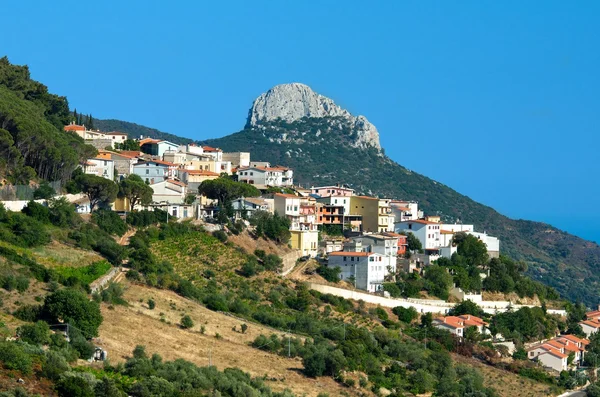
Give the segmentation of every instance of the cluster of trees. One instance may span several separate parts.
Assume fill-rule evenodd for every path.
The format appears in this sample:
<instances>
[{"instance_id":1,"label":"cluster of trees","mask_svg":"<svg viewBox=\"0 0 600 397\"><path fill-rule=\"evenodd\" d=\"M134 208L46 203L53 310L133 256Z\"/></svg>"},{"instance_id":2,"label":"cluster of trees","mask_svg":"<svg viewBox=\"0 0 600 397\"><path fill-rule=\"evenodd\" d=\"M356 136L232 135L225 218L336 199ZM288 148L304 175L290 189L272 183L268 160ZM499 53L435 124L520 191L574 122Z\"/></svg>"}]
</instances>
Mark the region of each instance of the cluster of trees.
<instances>
[{"instance_id":1,"label":"cluster of trees","mask_svg":"<svg viewBox=\"0 0 600 397\"><path fill-rule=\"evenodd\" d=\"M65 183L70 177L72 172L84 159L92 157L97 153L96 148L85 144L83 140L75 134L65 133L62 128L71 120L66 98L48 93L47 87L31 79L28 67L12 65L5 56L0 59L0 176L5 176L12 184L25 184L37 177L47 180L59 180Z\"/></svg>"},{"instance_id":2,"label":"cluster of trees","mask_svg":"<svg viewBox=\"0 0 600 397\"><path fill-rule=\"evenodd\" d=\"M85 125L87 129L92 130L94 130L95 126L94 125L94 120L91 114L87 115L83 115L82 113L78 113L76 107L73 112L73 115L71 121L78 125ZM139 144L138 147L139 149Z\"/></svg>"},{"instance_id":3,"label":"cluster of trees","mask_svg":"<svg viewBox=\"0 0 600 397\"><path fill-rule=\"evenodd\" d=\"M280 257L274 254L267 254L262 250L255 250L254 255L248 255L246 262L242 266L239 273L246 277L250 277L255 275L264 271L280 272L282 268L283 262Z\"/></svg>"},{"instance_id":4,"label":"cluster of trees","mask_svg":"<svg viewBox=\"0 0 600 397\"><path fill-rule=\"evenodd\" d=\"M250 224L256 227L255 232L257 237L262 237L270 239L279 243L285 243L289 241L291 236L290 229L290 221L287 217L278 215L277 213L271 214L265 211L256 211L250 220Z\"/></svg>"},{"instance_id":5,"label":"cluster of trees","mask_svg":"<svg viewBox=\"0 0 600 397\"><path fill-rule=\"evenodd\" d=\"M125 151L138 151L140 150L140 146L139 142L133 139L127 139L122 143L115 143L115 149Z\"/></svg>"}]
</instances>

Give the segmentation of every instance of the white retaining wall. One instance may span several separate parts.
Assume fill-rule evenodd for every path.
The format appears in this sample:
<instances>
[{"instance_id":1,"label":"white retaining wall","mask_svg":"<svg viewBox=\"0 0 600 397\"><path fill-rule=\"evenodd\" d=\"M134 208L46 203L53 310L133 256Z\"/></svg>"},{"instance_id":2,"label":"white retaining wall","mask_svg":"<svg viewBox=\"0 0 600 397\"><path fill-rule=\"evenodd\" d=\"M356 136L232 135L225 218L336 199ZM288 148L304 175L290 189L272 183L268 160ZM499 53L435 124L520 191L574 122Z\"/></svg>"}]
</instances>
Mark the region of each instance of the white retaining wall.
<instances>
[{"instance_id":1,"label":"white retaining wall","mask_svg":"<svg viewBox=\"0 0 600 397\"><path fill-rule=\"evenodd\" d=\"M0 201L4 206L8 210L15 212L20 212L27 204L31 200L17 200L13 201ZM84 197L84 194L67 194L63 196L56 196L55 198L65 197L71 203ZM38 203L42 204L48 200L42 199L32 200Z\"/></svg>"},{"instance_id":2,"label":"white retaining wall","mask_svg":"<svg viewBox=\"0 0 600 397\"><path fill-rule=\"evenodd\" d=\"M420 313L430 313L445 314L456 305L440 300L430 300L407 298L408 299L389 298L362 292L348 290L315 283L309 283L310 288L322 293L327 293L347 299L358 300L391 308L399 306L407 308L414 307ZM492 314L508 311L509 306L513 310L517 310L525 306L534 307L533 305L517 305L507 301L482 301L477 304L482 308L485 313ZM548 313L566 316L566 310L557 310L547 309Z\"/></svg>"}]
</instances>

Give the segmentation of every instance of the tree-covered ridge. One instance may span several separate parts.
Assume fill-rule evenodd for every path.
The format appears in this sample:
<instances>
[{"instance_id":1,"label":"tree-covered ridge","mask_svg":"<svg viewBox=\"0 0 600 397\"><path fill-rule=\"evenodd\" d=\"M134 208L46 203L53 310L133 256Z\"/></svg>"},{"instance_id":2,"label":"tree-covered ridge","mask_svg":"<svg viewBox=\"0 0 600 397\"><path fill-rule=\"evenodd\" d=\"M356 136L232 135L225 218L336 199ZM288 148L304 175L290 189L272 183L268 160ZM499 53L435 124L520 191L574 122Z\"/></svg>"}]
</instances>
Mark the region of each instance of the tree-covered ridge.
<instances>
[{"instance_id":1,"label":"tree-covered ridge","mask_svg":"<svg viewBox=\"0 0 600 397\"><path fill-rule=\"evenodd\" d=\"M25 184L37 177L47 180L67 180L75 168L85 159L95 155L96 151L93 147L85 144L81 138L74 134L65 132L61 129L69 120L68 104L65 98L48 93L45 86L30 79L28 67L11 65L6 58L0 58L0 178L3 177L13 184Z\"/></svg>"},{"instance_id":2,"label":"tree-covered ridge","mask_svg":"<svg viewBox=\"0 0 600 397\"><path fill-rule=\"evenodd\" d=\"M166 140L178 144L186 144L194 141L191 139L185 138L169 133L161 131L157 129L151 128L134 123L111 119L101 119L93 118L93 126L101 131L117 131L129 134L129 138L138 138L141 136L156 139Z\"/></svg>"},{"instance_id":3,"label":"tree-covered ridge","mask_svg":"<svg viewBox=\"0 0 600 397\"><path fill-rule=\"evenodd\" d=\"M403 167L385 156L379 155L375 149L359 149L348 145L353 136L352 126L325 118L318 119L308 118L291 123L280 121L270 122L253 129L246 129L222 138L209 140L201 143L221 148L225 151L251 151L253 160L288 166L294 169L296 181L301 184L315 184L344 183L363 193L419 201L420 206L427 214L441 214L446 222L460 221L474 224L478 230L485 231L501 239L503 253L517 260L524 260L529 264L528 273L536 279L557 289L561 295L572 300L581 300L592 306L596 305L600 289L600 274L597 270L600 263L600 246L569 234L544 223L511 219L484 205L480 204L444 185Z\"/></svg>"}]
</instances>

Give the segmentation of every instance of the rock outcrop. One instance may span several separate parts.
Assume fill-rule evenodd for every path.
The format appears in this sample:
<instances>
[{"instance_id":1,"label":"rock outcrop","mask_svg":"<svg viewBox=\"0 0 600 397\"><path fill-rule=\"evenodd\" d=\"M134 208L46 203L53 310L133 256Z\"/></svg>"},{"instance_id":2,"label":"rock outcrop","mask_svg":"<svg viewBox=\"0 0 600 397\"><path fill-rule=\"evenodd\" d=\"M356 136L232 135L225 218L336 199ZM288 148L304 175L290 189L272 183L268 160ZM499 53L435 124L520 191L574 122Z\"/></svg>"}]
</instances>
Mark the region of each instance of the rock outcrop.
<instances>
[{"instance_id":1,"label":"rock outcrop","mask_svg":"<svg viewBox=\"0 0 600 397\"><path fill-rule=\"evenodd\" d=\"M353 146L362 148L373 147L380 150L379 134L375 126L368 121L365 116L354 116L339 106L331 99L316 93L309 86L298 83L276 85L265 93L261 94L253 103L248 115L247 128L258 127L262 124L279 119L289 122L293 122L305 118L324 118L328 117L342 119L352 126L354 134Z\"/></svg>"}]
</instances>

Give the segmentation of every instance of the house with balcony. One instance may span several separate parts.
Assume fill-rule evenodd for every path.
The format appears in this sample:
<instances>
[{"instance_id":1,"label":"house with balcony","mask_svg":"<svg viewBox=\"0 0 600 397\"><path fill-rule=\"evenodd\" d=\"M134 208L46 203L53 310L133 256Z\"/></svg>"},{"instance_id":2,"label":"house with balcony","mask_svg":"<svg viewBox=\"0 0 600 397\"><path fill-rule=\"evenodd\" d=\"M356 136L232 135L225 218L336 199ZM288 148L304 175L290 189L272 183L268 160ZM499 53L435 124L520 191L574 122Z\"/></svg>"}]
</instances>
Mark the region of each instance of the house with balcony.
<instances>
[{"instance_id":1,"label":"house with balcony","mask_svg":"<svg viewBox=\"0 0 600 397\"><path fill-rule=\"evenodd\" d=\"M386 277L389 273L392 277L396 273L397 265L398 238L393 236L388 236L384 234L364 234L359 236L351 237L349 241L345 243L343 251L362 252L374 252L381 255L383 264L386 270Z\"/></svg>"},{"instance_id":2,"label":"house with balcony","mask_svg":"<svg viewBox=\"0 0 600 397\"><path fill-rule=\"evenodd\" d=\"M263 211L272 213L273 210L268 200L264 198L258 197L250 197L246 198L242 197L231 202L236 218L241 218L245 216L247 218L251 218L255 211Z\"/></svg>"},{"instance_id":3,"label":"house with balcony","mask_svg":"<svg viewBox=\"0 0 600 397\"><path fill-rule=\"evenodd\" d=\"M364 232L373 233L394 231L394 216L390 207L390 200L364 196L352 196L350 199L350 215L360 215L362 218L362 228Z\"/></svg>"},{"instance_id":4,"label":"house with balcony","mask_svg":"<svg viewBox=\"0 0 600 397\"><path fill-rule=\"evenodd\" d=\"M441 225L437 223L418 219L416 220L412 220L396 223L395 228L396 233L413 233L419 240L424 250L429 254L435 254L439 253L441 246Z\"/></svg>"},{"instance_id":5,"label":"house with balcony","mask_svg":"<svg viewBox=\"0 0 600 397\"><path fill-rule=\"evenodd\" d=\"M274 201L274 210L278 215L287 217L290 221L290 231L291 235L290 244L293 249L301 250L302 255L316 256L318 252L318 230L317 221L316 202L307 198L289 194L275 193L273 197Z\"/></svg>"},{"instance_id":6,"label":"house with balcony","mask_svg":"<svg viewBox=\"0 0 600 397\"><path fill-rule=\"evenodd\" d=\"M237 169L237 173L238 181L254 185L259 189L265 189L269 187L289 187L293 186L293 170L285 167L257 166L252 166L248 167L242 167Z\"/></svg>"},{"instance_id":7,"label":"house with balcony","mask_svg":"<svg viewBox=\"0 0 600 397\"><path fill-rule=\"evenodd\" d=\"M372 252L356 252L338 251L329 253L328 258L327 266L333 268L340 267L340 279L353 282L355 287L370 292L375 292L382 291L385 278L388 272L385 267L382 255Z\"/></svg>"},{"instance_id":8,"label":"house with balcony","mask_svg":"<svg viewBox=\"0 0 600 397\"><path fill-rule=\"evenodd\" d=\"M315 198L317 203L318 223L325 225L339 225L341 231L348 229L355 231L362 231L362 215L352 215L350 212L350 202L351 198L347 196L328 196L322 197L312 193L310 196Z\"/></svg>"},{"instance_id":9,"label":"house with balcony","mask_svg":"<svg viewBox=\"0 0 600 397\"><path fill-rule=\"evenodd\" d=\"M338 184L336 185L323 186L315 187L311 187L311 193L323 197L335 196L340 197L351 197L354 193L354 189L342 186Z\"/></svg>"},{"instance_id":10,"label":"house with balcony","mask_svg":"<svg viewBox=\"0 0 600 397\"><path fill-rule=\"evenodd\" d=\"M147 160L136 163L133 167L133 173L139 175L146 183L153 184L161 182L167 179L174 179L177 172L177 167L174 163L165 162L161 160Z\"/></svg>"},{"instance_id":11,"label":"house with balcony","mask_svg":"<svg viewBox=\"0 0 600 397\"><path fill-rule=\"evenodd\" d=\"M94 175L102 177L109 180L114 181L115 176L114 172L115 168L114 161L110 159L98 157L89 159L82 165L82 169L85 174Z\"/></svg>"}]
</instances>

